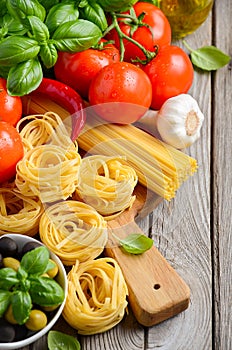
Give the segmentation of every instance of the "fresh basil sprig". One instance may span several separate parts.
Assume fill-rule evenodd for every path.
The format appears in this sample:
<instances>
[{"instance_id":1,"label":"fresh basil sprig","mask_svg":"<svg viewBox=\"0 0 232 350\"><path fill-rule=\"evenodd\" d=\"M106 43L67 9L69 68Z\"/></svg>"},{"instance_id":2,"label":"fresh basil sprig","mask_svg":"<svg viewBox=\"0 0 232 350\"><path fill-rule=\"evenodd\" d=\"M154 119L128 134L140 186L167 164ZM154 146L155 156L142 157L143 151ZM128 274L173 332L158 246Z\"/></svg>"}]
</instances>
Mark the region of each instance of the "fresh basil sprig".
<instances>
[{"instance_id":1,"label":"fresh basil sprig","mask_svg":"<svg viewBox=\"0 0 232 350\"><path fill-rule=\"evenodd\" d=\"M60 349L61 350L65 349L70 350L79 350L81 349L80 344L76 338L74 337L58 331L52 331L54 330L48 332L48 346L49 350L56 350Z\"/></svg>"},{"instance_id":2,"label":"fresh basil sprig","mask_svg":"<svg viewBox=\"0 0 232 350\"><path fill-rule=\"evenodd\" d=\"M8 93L13 96L22 96L28 94L36 89L41 83L43 76L43 69L51 69L55 64L58 57L58 51L79 52L95 46L102 37L102 30L107 24L104 12L98 4L92 5L89 7L92 11L88 19L79 19L79 14L78 1L59 3L56 0L51 8L51 1L25 0L7 0L7 12L3 12L4 16L0 20L0 76L7 78L7 85Z\"/></svg>"},{"instance_id":3,"label":"fresh basil sprig","mask_svg":"<svg viewBox=\"0 0 232 350\"><path fill-rule=\"evenodd\" d=\"M18 324L24 324L29 317L31 309L33 304L37 304L41 306L49 306L58 305L62 303L64 299L64 292L62 288L54 279L47 277L42 277L41 275L51 268L52 263L49 259L49 251L44 245L24 254L20 263L20 266L17 272L14 269L6 267L0 269L0 316L1 318L11 303L14 317Z\"/></svg>"}]
</instances>

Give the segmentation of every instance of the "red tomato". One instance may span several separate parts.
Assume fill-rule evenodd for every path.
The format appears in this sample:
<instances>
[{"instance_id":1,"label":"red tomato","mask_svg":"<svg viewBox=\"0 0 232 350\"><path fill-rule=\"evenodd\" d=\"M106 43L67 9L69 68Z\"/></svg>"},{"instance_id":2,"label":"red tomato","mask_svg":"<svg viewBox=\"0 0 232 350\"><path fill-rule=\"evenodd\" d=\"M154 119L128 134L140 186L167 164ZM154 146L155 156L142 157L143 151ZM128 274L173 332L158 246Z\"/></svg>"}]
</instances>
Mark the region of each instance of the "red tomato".
<instances>
[{"instance_id":1,"label":"red tomato","mask_svg":"<svg viewBox=\"0 0 232 350\"><path fill-rule=\"evenodd\" d=\"M111 44L106 44L103 49L90 49L86 50L76 53L72 54L67 52L59 52L57 61L54 68L56 79L68 85L78 92L83 98L88 98L88 92L91 81L97 72L105 66L120 60L120 55L118 50L115 46ZM107 41L102 39L102 42Z\"/></svg>"},{"instance_id":2,"label":"red tomato","mask_svg":"<svg viewBox=\"0 0 232 350\"><path fill-rule=\"evenodd\" d=\"M193 81L194 73L193 67L191 62L187 54L179 47L172 45L161 49L158 53L158 55L144 67L144 71L149 77L152 84L152 99L151 108L158 110L162 105L168 98L173 97L182 93L187 93L191 86Z\"/></svg>"},{"instance_id":3,"label":"red tomato","mask_svg":"<svg viewBox=\"0 0 232 350\"><path fill-rule=\"evenodd\" d=\"M15 126L21 117L22 115L22 102L20 97L16 96L10 96L7 92L7 88L6 86L7 82L4 78L0 78L0 121L5 121Z\"/></svg>"},{"instance_id":4,"label":"red tomato","mask_svg":"<svg viewBox=\"0 0 232 350\"><path fill-rule=\"evenodd\" d=\"M123 62L119 62L107 66L97 73L91 83L89 91L89 100L91 105L98 105L95 109L100 116L104 119L111 122L116 123L126 124L134 122L142 116L150 106L152 97L152 90L151 83L147 75L143 71L143 70L130 63Z\"/></svg>"},{"instance_id":5,"label":"red tomato","mask_svg":"<svg viewBox=\"0 0 232 350\"><path fill-rule=\"evenodd\" d=\"M156 50L156 46L161 47L171 44L171 28L167 18L164 14L159 8L152 4L144 2L137 2L133 7L135 11L137 17L143 13L144 13L144 17L142 21L146 26L138 25L137 29L133 32L135 26L131 26L121 21L120 17L118 20L121 31L128 36L140 43L145 49L153 52ZM125 50L124 61L131 62L132 59L140 58L142 61L146 58L144 54L140 48L126 39L123 39ZM114 28L107 36L108 39L115 41L115 46L120 50L120 41L117 32Z\"/></svg>"},{"instance_id":6,"label":"red tomato","mask_svg":"<svg viewBox=\"0 0 232 350\"><path fill-rule=\"evenodd\" d=\"M0 183L1 183L10 179L16 174L16 165L18 161L22 158L24 153L23 150L23 144L21 140L20 134L18 132L15 127L8 123L0 120Z\"/></svg>"}]
</instances>

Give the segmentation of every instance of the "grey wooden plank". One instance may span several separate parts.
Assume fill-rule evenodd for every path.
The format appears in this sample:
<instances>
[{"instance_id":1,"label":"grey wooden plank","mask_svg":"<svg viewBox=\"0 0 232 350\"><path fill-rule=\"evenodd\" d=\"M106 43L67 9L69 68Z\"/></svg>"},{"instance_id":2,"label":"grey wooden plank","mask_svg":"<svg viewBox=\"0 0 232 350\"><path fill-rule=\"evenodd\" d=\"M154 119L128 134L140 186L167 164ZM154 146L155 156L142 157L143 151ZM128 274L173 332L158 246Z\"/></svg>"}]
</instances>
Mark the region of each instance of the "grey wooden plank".
<instances>
[{"instance_id":1,"label":"grey wooden plank","mask_svg":"<svg viewBox=\"0 0 232 350\"><path fill-rule=\"evenodd\" d=\"M214 297L215 305L214 309L215 315L215 325L214 329L215 335L214 349L228 350L232 349L232 324L231 320L232 304L232 271L231 267L232 253L231 247L232 245L232 206L231 202L232 194L232 187L231 174L232 170L231 153L231 148L232 144L231 139L232 128L231 117L232 85L232 77L231 64L216 72L214 83L215 89L213 117L213 168L214 172L213 183L213 238L214 260ZM232 56L231 20L232 12L232 4L230 0L225 0L222 2L215 2L216 22L214 33L216 46Z\"/></svg>"},{"instance_id":2,"label":"grey wooden plank","mask_svg":"<svg viewBox=\"0 0 232 350\"><path fill-rule=\"evenodd\" d=\"M210 217L210 142L211 120L211 75L195 72L194 84L189 92L197 101L205 116L205 119L200 138L196 143L185 151L198 160L199 171L179 189L176 197L172 203L163 202L153 214L153 225L152 230L155 243L160 251L182 277L189 286L191 291L191 300L189 308L184 312L165 322L148 330L148 344L147 349L154 349L170 350L185 349L202 350L211 349L212 341L212 299L211 292L212 284L211 277L212 273L211 262ZM193 49L211 43L211 15L199 30L185 39Z\"/></svg>"}]
</instances>

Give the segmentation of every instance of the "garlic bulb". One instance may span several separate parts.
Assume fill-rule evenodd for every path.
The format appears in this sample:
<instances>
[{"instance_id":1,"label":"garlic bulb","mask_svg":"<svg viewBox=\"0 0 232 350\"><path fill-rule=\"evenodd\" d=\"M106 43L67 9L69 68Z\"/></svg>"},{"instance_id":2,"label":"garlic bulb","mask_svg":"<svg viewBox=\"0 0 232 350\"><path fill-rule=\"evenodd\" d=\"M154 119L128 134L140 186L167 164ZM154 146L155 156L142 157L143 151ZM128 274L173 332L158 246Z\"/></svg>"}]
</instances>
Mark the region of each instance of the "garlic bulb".
<instances>
[{"instance_id":1,"label":"garlic bulb","mask_svg":"<svg viewBox=\"0 0 232 350\"><path fill-rule=\"evenodd\" d=\"M187 147L194 143L200 136L200 132L204 118L204 116L199 107L197 102L191 95L187 94L181 94L174 97L170 98L165 102L161 108L158 113L157 120L157 128L162 139L164 141L169 144L178 149Z\"/></svg>"}]
</instances>

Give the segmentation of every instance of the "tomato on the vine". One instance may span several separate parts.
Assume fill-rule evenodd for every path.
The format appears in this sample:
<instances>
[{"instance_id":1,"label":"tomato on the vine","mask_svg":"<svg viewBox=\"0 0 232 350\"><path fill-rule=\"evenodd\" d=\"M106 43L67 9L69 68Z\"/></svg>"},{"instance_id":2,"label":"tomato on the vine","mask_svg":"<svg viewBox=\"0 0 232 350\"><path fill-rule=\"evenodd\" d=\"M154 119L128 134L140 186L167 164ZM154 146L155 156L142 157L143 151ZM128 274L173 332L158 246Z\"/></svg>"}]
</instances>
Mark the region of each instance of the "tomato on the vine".
<instances>
[{"instance_id":1,"label":"tomato on the vine","mask_svg":"<svg viewBox=\"0 0 232 350\"><path fill-rule=\"evenodd\" d=\"M20 97L18 96L10 96L7 91L7 82L4 78L0 78L0 121L4 121L9 123L14 126L15 126L20 119L22 115L22 102Z\"/></svg>"},{"instance_id":2,"label":"tomato on the vine","mask_svg":"<svg viewBox=\"0 0 232 350\"><path fill-rule=\"evenodd\" d=\"M139 119L146 111L150 106L152 98L152 90L151 83L147 75L143 71L143 70L130 63L124 62L119 62L107 66L103 68L96 74L91 83L89 91L89 99L90 105L95 105L95 109L102 118L113 123L127 124L132 123Z\"/></svg>"},{"instance_id":3,"label":"tomato on the vine","mask_svg":"<svg viewBox=\"0 0 232 350\"><path fill-rule=\"evenodd\" d=\"M0 121L0 183L9 180L16 175L16 166L19 160L22 159L24 153L23 148L23 144L20 135L14 126L4 121Z\"/></svg>"},{"instance_id":4,"label":"tomato on the vine","mask_svg":"<svg viewBox=\"0 0 232 350\"><path fill-rule=\"evenodd\" d=\"M188 56L183 49L179 47L174 45L170 45L159 50L158 55L144 67L144 71L150 79L152 86L152 99L151 108L158 110L167 99L173 97L182 93L187 93L191 86L193 81L194 76L194 72L192 64Z\"/></svg>"},{"instance_id":5,"label":"tomato on the vine","mask_svg":"<svg viewBox=\"0 0 232 350\"><path fill-rule=\"evenodd\" d=\"M119 61L120 57L119 50L113 45L109 43L103 44L107 41L101 38L100 45L105 44L97 49L92 48L79 52L75 53L61 52L58 53L58 59L54 67L54 71L56 79L68 85L78 92L83 98L88 98L88 93L89 87L92 79L100 69L101 69L105 66Z\"/></svg>"},{"instance_id":6,"label":"tomato on the vine","mask_svg":"<svg viewBox=\"0 0 232 350\"><path fill-rule=\"evenodd\" d=\"M118 23L121 30L124 34L130 37L136 41L140 44L147 50L153 52L158 48L171 44L171 28L168 19L160 9L154 5L150 3L144 2L138 2L133 6L137 19L137 24L132 22L128 19L120 17L118 19ZM124 57L124 61L131 62L135 59L138 58L144 61L146 58L144 54L138 46L124 38L123 41L125 49ZM119 36L115 28L108 33L106 37L110 40L114 40L116 48L120 49L120 43ZM139 20L140 16L142 18Z\"/></svg>"}]
</instances>

